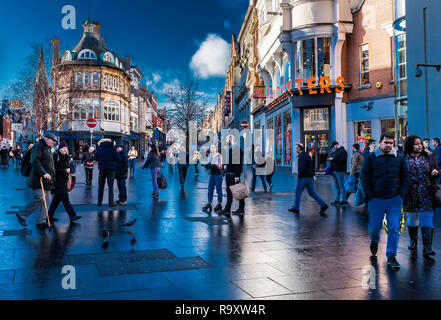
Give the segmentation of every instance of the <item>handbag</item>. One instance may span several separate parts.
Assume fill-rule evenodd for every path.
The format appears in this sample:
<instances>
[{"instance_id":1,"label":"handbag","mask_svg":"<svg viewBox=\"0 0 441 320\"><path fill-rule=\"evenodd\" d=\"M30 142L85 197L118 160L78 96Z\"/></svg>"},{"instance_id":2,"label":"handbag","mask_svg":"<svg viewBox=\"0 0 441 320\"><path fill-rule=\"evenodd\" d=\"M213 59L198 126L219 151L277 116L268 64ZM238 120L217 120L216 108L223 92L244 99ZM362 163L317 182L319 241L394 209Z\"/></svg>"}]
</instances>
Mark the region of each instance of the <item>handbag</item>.
<instances>
[{"instance_id":1,"label":"handbag","mask_svg":"<svg viewBox=\"0 0 441 320\"><path fill-rule=\"evenodd\" d=\"M67 188L68 192L72 191L74 189L76 182L76 176L72 175L74 174L69 173L68 175L67 184Z\"/></svg>"},{"instance_id":2,"label":"handbag","mask_svg":"<svg viewBox=\"0 0 441 320\"><path fill-rule=\"evenodd\" d=\"M347 194L350 194L355 193L356 189L356 188L355 184L356 180L355 176L351 176L353 175L349 176L345 179L344 187Z\"/></svg>"},{"instance_id":3,"label":"handbag","mask_svg":"<svg viewBox=\"0 0 441 320\"><path fill-rule=\"evenodd\" d=\"M247 183L244 181L237 184L233 185L230 186L230 189L234 198L237 200L241 200L247 198L249 195L249 189Z\"/></svg>"},{"instance_id":4,"label":"handbag","mask_svg":"<svg viewBox=\"0 0 441 320\"><path fill-rule=\"evenodd\" d=\"M332 175L332 171L331 167L327 167L325 173L327 175Z\"/></svg>"},{"instance_id":5,"label":"handbag","mask_svg":"<svg viewBox=\"0 0 441 320\"><path fill-rule=\"evenodd\" d=\"M361 180L359 180L357 190L355 196L354 202L354 206L358 206L363 204L366 202L365 197L364 191L362 185Z\"/></svg>"},{"instance_id":6,"label":"handbag","mask_svg":"<svg viewBox=\"0 0 441 320\"><path fill-rule=\"evenodd\" d=\"M158 188L161 189L165 189L169 186L168 185L167 181L165 177L162 173L162 171L161 171L158 176L157 179Z\"/></svg>"}]
</instances>

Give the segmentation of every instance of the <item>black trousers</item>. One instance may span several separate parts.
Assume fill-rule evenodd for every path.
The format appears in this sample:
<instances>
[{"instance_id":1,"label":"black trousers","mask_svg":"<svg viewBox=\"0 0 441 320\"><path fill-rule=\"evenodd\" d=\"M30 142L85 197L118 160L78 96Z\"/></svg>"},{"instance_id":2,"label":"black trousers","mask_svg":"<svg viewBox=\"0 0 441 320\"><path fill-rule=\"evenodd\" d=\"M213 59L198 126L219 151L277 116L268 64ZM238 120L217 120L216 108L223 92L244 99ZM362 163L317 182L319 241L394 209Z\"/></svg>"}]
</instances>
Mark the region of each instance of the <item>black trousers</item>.
<instances>
[{"instance_id":1,"label":"black trousers","mask_svg":"<svg viewBox=\"0 0 441 320\"><path fill-rule=\"evenodd\" d=\"M231 186L236 184L235 180L236 176L228 174L226 174L225 177L226 180L227 202L224 210L231 210L232 200L233 202L233 196L229 186ZM239 200L239 209L244 210L245 208L245 200L243 199L241 200ZM239 179L239 183L240 181L240 177L238 177Z\"/></svg>"},{"instance_id":2,"label":"black trousers","mask_svg":"<svg viewBox=\"0 0 441 320\"><path fill-rule=\"evenodd\" d=\"M64 194L55 194L52 199L49 210L48 211L48 216L53 217L61 201L67 213L71 219L76 216L76 213L70 201L68 192Z\"/></svg>"},{"instance_id":3,"label":"black trousers","mask_svg":"<svg viewBox=\"0 0 441 320\"><path fill-rule=\"evenodd\" d=\"M180 184L183 185L185 183L187 172L188 166L184 166L180 165L178 167L180 180Z\"/></svg>"},{"instance_id":4,"label":"black trousers","mask_svg":"<svg viewBox=\"0 0 441 320\"><path fill-rule=\"evenodd\" d=\"M101 205L103 200L104 190L104 186L107 179L108 190L108 194L109 204L112 204L114 200L114 192L113 187L114 189L115 171L113 170L100 170L99 173L99 178L98 199L98 205Z\"/></svg>"},{"instance_id":5,"label":"black trousers","mask_svg":"<svg viewBox=\"0 0 441 320\"><path fill-rule=\"evenodd\" d=\"M91 183L92 183L93 175L93 168L91 168L85 167L85 174L86 180L86 184Z\"/></svg>"}]
</instances>

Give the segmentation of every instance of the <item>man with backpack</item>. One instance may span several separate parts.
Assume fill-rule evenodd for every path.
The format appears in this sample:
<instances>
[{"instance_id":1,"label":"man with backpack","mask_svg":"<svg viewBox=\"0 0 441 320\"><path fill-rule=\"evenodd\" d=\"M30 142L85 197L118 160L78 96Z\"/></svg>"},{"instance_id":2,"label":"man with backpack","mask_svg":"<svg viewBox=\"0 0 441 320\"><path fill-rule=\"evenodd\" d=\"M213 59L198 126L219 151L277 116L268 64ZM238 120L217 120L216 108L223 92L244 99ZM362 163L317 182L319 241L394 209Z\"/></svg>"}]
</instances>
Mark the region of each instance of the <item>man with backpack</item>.
<instances>
[{"instance_id":1,"label":"man with backpack","mask_svg":"<svg viewBox=\"0 0 441 320\"><path fill-rule=\"evenodd\" d=\"M22 170L22 174L28 177L28 185L31 189L32 187L33 199L30 203L29 202L21 214L16 214L17 219L22 226L27 226L26 219L39 207L39 217L37 221L37 228L42 229L48 227L46 216L46 212L44 210L44 196L47 204L51 202L51 191L54 187L55 173L54 163L52 153L52 149L58 141L58 138L53 134L47 133L44 138L39 140L32 149L28 151L23 161ZM28 163L26 157L30 154ZM43 189L42 190L41 181L43 185Z\"/></svg>"},{"instance_id":2,"label":"man with backpack","mask_svg":"<svg viewBox=\"0 0 441 320\"><path fill-rule=\"evenodd\" d=\"M99 175L98 202L98 207L101 207L103 199L104 193L104 186L107 179L108 191L109 207L115 207L116 205L114 202L114 187L115 173L117 157L117 152L115 147L111 139L104 138L99 141L96 155L94 160L98 161Z\"/></svg>"},{"instance_id":3,"label":"man with backpack","mask_svg":"<svg viewBox=\"0 0 441 320\"><path fill-rule=\"evenodd\" d=\"M127 205L127 194L126 181L128 177L129 159L127 155L124 151L124 146L118 144L117 149L116 173L115 175L119 192L119 200L116 202L120 205L125 206Z\"/></svg>"}]
</instances>

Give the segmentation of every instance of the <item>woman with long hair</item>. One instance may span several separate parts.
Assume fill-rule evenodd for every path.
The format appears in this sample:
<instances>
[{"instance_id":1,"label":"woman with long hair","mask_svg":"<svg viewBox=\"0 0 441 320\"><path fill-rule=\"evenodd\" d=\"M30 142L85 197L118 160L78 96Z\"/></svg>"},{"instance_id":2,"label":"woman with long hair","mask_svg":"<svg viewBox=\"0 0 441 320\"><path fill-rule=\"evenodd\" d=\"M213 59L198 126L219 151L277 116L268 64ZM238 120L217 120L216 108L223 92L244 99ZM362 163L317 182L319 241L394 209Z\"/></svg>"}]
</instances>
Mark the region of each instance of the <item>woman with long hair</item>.
<instances>
[{"instance_id":1,"label":"woman with long hair","mask_svg":"<svg viewBox=\"0 0 441 320\"><path fill-rule=\"evenodd\" d=\"M404 144L404 154L409 172L409 185L408 193L404 201L404 210L407 215L407 221L410 239L408 249L413 250L417 249L418 227L421 227L422 240L423 244L423 255L425 258L432 259L429 257L436 254L432 249L433 229L434 195L434 178L440 174L436 164L424 149L422 140L418 136L412 135L407 137Z\"/></svg>"},{"instance_id":2,"label":"woman with long hair","mask_svg":"<svg viewBox=\"0 0 441 320\"><path fill-rule=\"evenodd\" d=\"M159 151L156 145L152 144L149 149L149 153L147 158L142 168L143 170L148 167L151 171L152 182L153 188L153 195L152 193L153 198L157 199L159 196L159 192L157 180L158 174L160 173L161 169L161 161Z\"/></svg>"}]
</instances>

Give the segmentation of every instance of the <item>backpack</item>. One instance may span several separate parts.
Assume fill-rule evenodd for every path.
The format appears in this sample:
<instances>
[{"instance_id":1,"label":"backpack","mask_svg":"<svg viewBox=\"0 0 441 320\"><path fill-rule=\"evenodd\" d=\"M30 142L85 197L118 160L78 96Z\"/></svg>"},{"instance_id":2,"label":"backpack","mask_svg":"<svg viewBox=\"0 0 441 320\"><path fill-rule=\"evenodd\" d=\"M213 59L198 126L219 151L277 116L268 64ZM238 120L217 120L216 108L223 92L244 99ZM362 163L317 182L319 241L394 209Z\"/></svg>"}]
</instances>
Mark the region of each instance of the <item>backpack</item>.
<instances>
[{"instance_id":1,"label":"backpack","mask_svg":"<svg viewBox=\"0 0 441 320\"><path fill-rule=\"evenodd\" d=\"M22 176L27 177L29 177L31 172L32 167L30 161L31 154L31 150L28 150L25 155L22 161L21 166L21 172Z\"/></svg>"}]
</instances>

